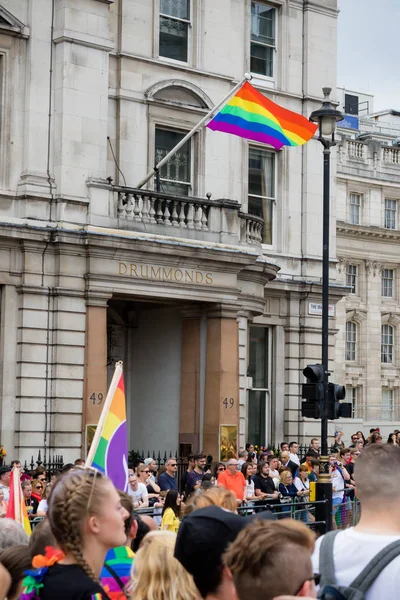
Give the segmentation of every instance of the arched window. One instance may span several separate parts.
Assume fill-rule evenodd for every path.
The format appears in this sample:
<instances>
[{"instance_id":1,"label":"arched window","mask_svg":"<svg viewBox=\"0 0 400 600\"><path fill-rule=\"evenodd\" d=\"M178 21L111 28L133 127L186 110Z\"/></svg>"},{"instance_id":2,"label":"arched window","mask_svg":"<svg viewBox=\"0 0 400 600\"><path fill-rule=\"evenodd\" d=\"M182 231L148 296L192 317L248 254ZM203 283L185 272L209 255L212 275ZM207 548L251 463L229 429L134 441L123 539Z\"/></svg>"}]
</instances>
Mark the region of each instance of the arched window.
<instances>
[{"instance_id":1,"label":"arched window","mask_svg":"<svg viewBox=\"0 0 400 600\"><path fill-rule=\"evenodd\" d=\"M356 323L352 321L348 321L346 324L346 332L345 355L345 361L356 361L356 354L357 332L357 327Z\"/></svg>"},{"instance_id":2,"label":"arched window","mask_svg":"<svg viewBox=\"0 0 400 600\"><path fill-rule=\"evenodd\" d=\"M381 326L381 363L389 363L389 364L393 362L393 356L394 334L394 328L390 325L386 324Z\"/></svg>"}]
</instances>

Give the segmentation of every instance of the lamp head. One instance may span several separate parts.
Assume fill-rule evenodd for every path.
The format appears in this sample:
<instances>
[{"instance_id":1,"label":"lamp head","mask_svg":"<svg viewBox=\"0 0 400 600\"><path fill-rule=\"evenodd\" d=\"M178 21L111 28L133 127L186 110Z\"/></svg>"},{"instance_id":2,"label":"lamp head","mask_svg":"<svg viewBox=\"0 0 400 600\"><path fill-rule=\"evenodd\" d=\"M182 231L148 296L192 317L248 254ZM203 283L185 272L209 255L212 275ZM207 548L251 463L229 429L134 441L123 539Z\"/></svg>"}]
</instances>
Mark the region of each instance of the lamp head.
<instances>
[{"instance_id":1,"label":"lamp head","mask_svg":"<svg viewBox=\"0 0 400 600\"><path fill-rule=\"evenodd\" d=\"M334 143L334 134L336 127L336 123L343 120L343 114L335 108L330 99L331 88L325 87L323 89L324 99L321 108L312 112L310 116L310 121L318 123L319 131L319 137L320 141L326 140L327 138L331 137Z\"/></svg>"}]
</instances>

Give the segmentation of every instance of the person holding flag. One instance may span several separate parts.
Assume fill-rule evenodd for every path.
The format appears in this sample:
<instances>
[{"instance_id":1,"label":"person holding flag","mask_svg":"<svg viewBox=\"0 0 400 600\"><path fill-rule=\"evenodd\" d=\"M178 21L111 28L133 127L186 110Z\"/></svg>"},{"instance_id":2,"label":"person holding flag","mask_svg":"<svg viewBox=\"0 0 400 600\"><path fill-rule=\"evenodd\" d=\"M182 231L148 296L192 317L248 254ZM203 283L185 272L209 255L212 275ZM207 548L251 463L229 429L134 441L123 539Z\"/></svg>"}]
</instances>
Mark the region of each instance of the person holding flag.
<instances>
[{"instance_id":1,"label":"person holding flag","mask_svg":"<svg viewBox=\"0 0 400 600\"><path fill-rule=\"evenodd\" d=\"M20 470L18 467L14 467L11 472L10 479L9 499L7 508L6 517L12 519L21 524L26 533L30 536L31 532L31 526L28 515L26 503L26 499L22 491L20 479ZM28 484L31 490L30 482L24 482L24 484Z\"/></svg>"},{"instance_id":2,"label":"person holding flag","mask_svg":"<svg viewBox=\"0 0 400 600\"><path fill-rule=\"evenodd\" d=\"M20 600L32 600L37 598L41 600L71 600L109 600L109 596L100 584L100 574L108 551L126 544L125 520L130 516L128 511L123 508L120 497L111 480L92 468L75 468L64 474L54 485L49 501L48 517L52 533L55 537L58 549L46 547L46 555L35 556L32 563L35 570L29 572L24 581L24 593L20 596Z\"/></svg>"}]
</instances>

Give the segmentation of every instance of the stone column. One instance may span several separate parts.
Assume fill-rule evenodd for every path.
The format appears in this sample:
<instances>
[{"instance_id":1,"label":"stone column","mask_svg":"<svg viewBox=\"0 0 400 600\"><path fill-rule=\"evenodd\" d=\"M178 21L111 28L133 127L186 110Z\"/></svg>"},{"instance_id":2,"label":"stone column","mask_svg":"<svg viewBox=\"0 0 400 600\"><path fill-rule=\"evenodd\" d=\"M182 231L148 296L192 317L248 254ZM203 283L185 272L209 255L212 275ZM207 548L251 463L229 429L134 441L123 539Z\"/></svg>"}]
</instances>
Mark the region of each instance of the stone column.
<instances>
[{"instance_id":1,"label":"stone column","mask_svg":"<svg viewBox=\"0 0 400 600\"><path fill-rule=\"evenodd\" d=\"M204 452L213 456L214 460L219 460L219 438L221 425L232 425L239 426L239 366L237 308L229 305L220 305L208 311L206 369L204 420L203 447Z\"/></svg>"},{"instance_id":2,"label":"stone column","mask_svg":"<svg viewBox=\"0 0 400 600\"><path fill-rule=\"evenodd\" d=\"M199 309L195 307L193 308L185 308L183 312L182 331L181 383L180 392L179 444L191 444L194 451L200 450L200 401L201 359L201 315Z\"/></svg>"},{"instance_id":3,"label":"stone column","mask_svg":"<svg viewBox=\"0 0 400 600\"><path fill-rule=\"evenodd\" d=\"M82 429L84 435L86 430L86 425L97 425L103 407L107 392L107 302L111 295L90 292L87 299L86 326L85 357L84 392L83 419Z\"/></svg>"},{"instance_id":4,"label":"stone column","mask_svg":"<svg viewBox=\"0 0 400 600\"><path fill-rule=\"evenodd\" d=\"M18 348L17 339L18 301L18 295L15 286L9 285L5 285L2 290L1 297L1 325L0 346L0 385L1 407L1 444L5 447L9 457L15 453L16 409L17 411L16 394L17 352Z\"/></svg>"}]
</instances>

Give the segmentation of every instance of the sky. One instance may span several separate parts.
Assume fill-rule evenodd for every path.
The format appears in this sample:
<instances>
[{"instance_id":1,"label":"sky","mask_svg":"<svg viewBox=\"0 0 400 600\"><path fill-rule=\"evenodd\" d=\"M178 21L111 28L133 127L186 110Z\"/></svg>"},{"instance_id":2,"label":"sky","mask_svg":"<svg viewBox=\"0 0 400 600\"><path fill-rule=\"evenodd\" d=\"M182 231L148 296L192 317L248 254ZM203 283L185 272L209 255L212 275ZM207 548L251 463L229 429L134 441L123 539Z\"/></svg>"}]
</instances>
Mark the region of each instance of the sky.
<instances>
[{"instance_id":1,"label":"sky","mask_svg":"<svg viewBox=\"0 0 400 600\"><path fill-rule=\"evenodd\" d=\"M384 109L400 109L400 0L338 0L340 11L338 26L338 73L337 82L338 86L361 92L366 92L374 94L374 112Z\"/></svg>"}]
</instances>

